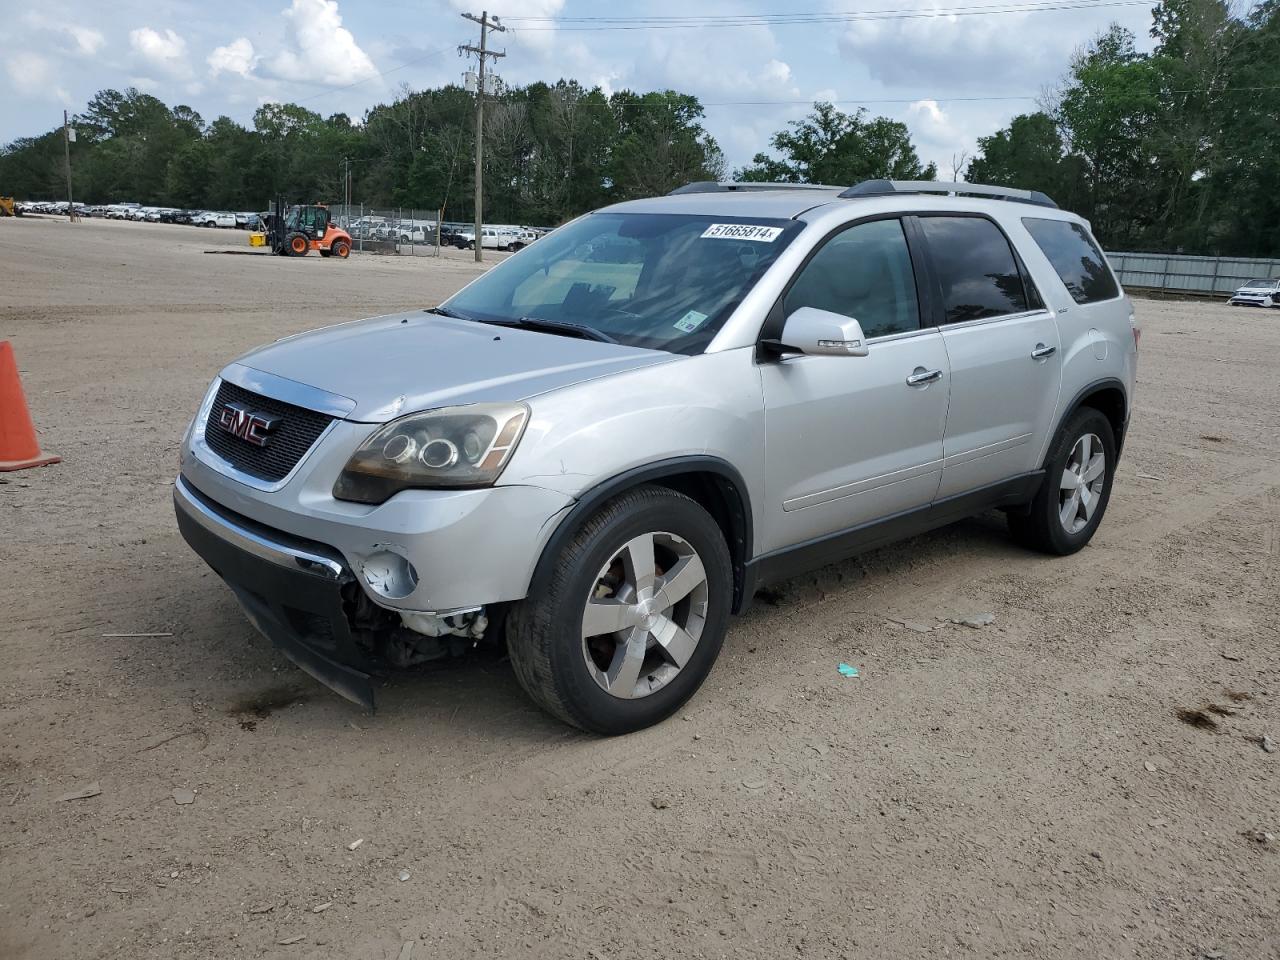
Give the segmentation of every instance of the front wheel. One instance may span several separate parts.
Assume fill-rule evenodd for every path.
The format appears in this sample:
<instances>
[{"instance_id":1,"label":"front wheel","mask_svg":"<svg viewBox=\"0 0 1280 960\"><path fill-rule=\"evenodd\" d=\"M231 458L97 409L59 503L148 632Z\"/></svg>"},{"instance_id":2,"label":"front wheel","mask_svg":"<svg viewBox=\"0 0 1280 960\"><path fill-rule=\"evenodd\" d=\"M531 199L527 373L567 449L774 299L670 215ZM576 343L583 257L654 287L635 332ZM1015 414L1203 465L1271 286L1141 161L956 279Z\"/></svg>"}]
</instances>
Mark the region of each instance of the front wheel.
<instances>
[{"instance_id":1,"label":"front wheel","mask_svg":"<svg viewBox=\"0 0 1280 960\"><path fill-rule=\"evenodd\" d=\"M1077 410L1059 431L1050 449L1043 483L1026 514L1009 513L1010 528L1017 540L1030 548L1057 555L1068 555L1081 549L1090 541L1103 517L1111 492L1117 456L1113 429L1107 417L1096 409L1087 407Z\"/></svg>"},{"instance_id":2,"label":"front wheel","mask_svg":"<svg viewBox=\"0 0 1280 960\"><path fill-rule=\"evenodd\" d=\"M693 500L663 487L644 486L616 497L585 523L556 560L545 589L514 605L507 623L508 649L518 680L537 704L567 723L604 736L627 733L658 723L679 709L699 688L713 665L727 629L734 577L724 536L713 518Z\"/></svg>"}]
</instances>

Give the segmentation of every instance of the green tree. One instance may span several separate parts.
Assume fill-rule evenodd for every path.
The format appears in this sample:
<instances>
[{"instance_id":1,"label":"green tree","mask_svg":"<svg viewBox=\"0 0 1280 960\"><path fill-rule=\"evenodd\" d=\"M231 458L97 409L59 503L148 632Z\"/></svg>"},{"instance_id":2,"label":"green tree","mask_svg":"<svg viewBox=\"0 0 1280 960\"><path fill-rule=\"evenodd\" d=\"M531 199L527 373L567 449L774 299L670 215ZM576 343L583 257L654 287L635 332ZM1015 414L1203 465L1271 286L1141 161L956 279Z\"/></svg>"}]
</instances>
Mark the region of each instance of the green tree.
<instances>
[{"instance_id":1,"label":"green tree","mask_svg":"<svg viewBox=\"0 0 1280 960\"><path fill-rule=\"evenodd\" d=\"M869 179L932 180L937 176L935 164L922 165L905 124L883 117L867 120L865 108L849 114L839 110L833 104L819 101L805 119L791 122L787 129L775 133L769 142L783 159L776 159L762 153L755 155L751 166L735 172L736 179L761 182L796 182L850 185Z\"/></svg>"},{"instance_id":2,"label":"green tree","mask_svg":"<svg viewBox=\"0 0 1280 960\"><path fill-rule=\"evenodd\" d=\"M660 195L688 182L721 179L724 174L724 159L718 144L702 127L703 108L695 97L670 90L641 94L623 90L609 98L617 132L606 167L609 196L618 199Z\"/></svg>"}]
</instances>

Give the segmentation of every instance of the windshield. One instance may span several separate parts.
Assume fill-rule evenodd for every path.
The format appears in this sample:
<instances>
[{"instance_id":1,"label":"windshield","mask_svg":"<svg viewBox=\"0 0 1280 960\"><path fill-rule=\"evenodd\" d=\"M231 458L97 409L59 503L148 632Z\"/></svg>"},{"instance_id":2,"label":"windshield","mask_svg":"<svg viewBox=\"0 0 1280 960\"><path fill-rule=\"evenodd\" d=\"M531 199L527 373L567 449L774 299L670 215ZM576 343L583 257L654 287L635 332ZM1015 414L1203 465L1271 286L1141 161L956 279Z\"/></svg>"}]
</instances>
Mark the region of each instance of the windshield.
<instances>
[{"instance_id":1,"label":"windshield","mask_svg":"<svg viewBox=\"0 0 1280 960\"><path fill-rule=\"evenodd\" d=\"M1244 286L1247 288L1266 288L1272 286L1272 281L1264 280L1254 280L1249 282Z\"/></svg>"},{"instance_id":2,"label":"windshield","mask_svg":"<svg viewBox=\"0 0 1280 960\"><path fill-rule=\"evenodd\" d=\"M705 348L728 315L804 225L796 221L716 216L606 212L586 216L544 237L518 255L493 269L445 303L450 312L479 320L516 322L525 317L588 327L622 344L692 354Z\"/></svg>"}]
</instances>

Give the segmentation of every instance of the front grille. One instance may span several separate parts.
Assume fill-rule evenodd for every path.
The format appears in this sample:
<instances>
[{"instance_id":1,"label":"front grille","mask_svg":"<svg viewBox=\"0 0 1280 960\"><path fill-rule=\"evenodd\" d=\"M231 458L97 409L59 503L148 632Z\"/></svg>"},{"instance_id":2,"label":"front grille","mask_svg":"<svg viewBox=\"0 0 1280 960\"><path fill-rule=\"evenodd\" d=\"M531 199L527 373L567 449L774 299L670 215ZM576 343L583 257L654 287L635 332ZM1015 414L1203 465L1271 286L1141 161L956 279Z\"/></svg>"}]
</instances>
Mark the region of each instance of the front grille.
<instances>
[{"instance_id":1,"label":"front grille","mask_svg":"<svg viewBox=\"0 0 1280 960\"><path fill-rule=\"evenodd\" d=\"M240 471L266 481L279 481L288 475L332 421L332 417L249 391L224 380L220 385L205 427L205 441L210 448ZM238 402L255 411L280 418L278 425L270 434L266 446L260 447L231 433L220 425L221 414L226 403Z\"/></svg>"}]
</instances>

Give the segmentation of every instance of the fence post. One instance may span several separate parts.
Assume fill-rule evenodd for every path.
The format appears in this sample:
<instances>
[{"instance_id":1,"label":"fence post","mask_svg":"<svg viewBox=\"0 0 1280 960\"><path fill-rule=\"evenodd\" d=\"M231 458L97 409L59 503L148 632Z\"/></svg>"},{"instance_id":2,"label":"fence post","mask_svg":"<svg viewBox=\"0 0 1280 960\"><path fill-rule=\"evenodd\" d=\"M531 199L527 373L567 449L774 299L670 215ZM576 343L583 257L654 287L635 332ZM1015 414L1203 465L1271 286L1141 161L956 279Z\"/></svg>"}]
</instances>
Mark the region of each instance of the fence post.
<instances>
[{"instance_id":1,"label":"fence post","mask_svg":"<svg viewBox=\"0 0 1280 960\"><path fill-rule=\"evenodd\" d=\"M1210 292L1215 293L1219 293L1217 285L1221 260L1219 257L1214 257L1213 270L1210 289Z\"/></svg>"},{"instance_id":2,"label":"fence post","mask_svg":"<svg viewBox=\"0 0 1280 960\"><path fill-rule=\"evenodd\" d=\"M1169 256L1165 256L1164 265L1161 283L1161 290L1164 294L1168 292L1168 283L1169 271L1171 260Z\"/></svg>"}]
</instances>

